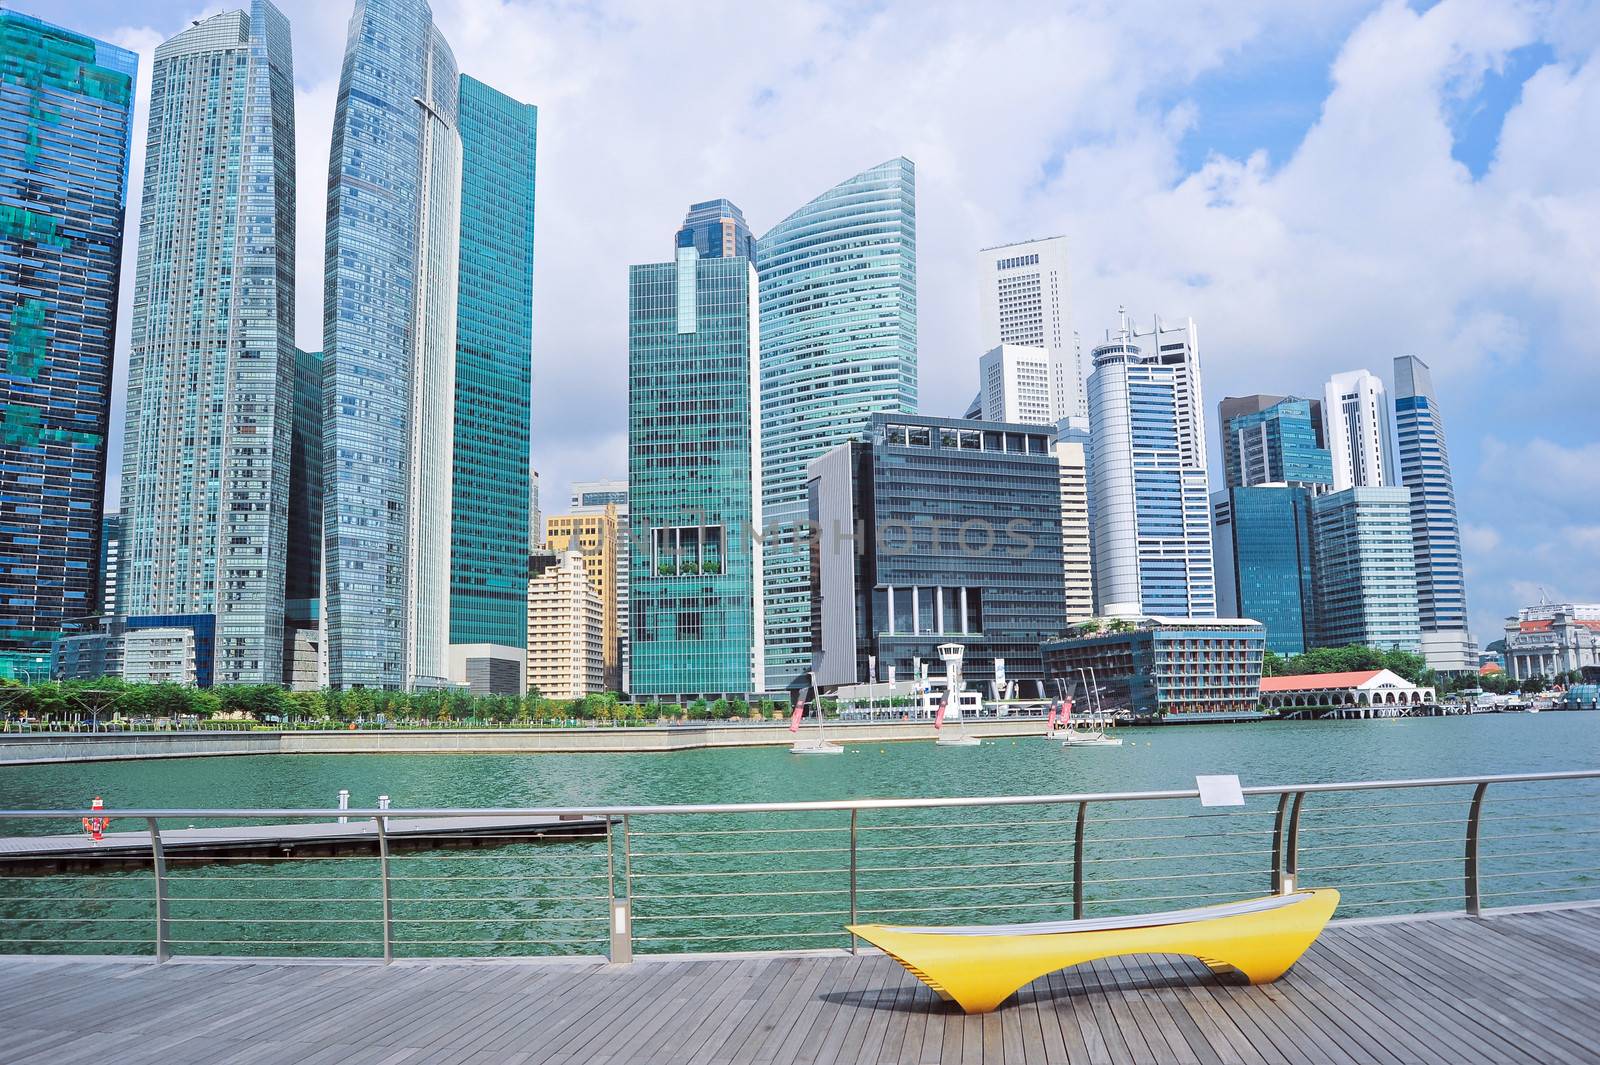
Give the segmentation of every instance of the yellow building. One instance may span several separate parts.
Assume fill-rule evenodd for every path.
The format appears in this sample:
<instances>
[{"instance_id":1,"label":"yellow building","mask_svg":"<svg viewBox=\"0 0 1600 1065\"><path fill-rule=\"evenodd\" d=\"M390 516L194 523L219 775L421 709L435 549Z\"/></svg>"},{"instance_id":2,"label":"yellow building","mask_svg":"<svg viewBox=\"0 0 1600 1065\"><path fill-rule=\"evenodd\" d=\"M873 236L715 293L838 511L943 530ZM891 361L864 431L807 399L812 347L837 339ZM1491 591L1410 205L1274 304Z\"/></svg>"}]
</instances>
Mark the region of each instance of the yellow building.
<instances>
[{"instance_id":1,"label":"yellow building","mask_svg":"<svg viewBox=\"0 0 1600 1065\"><path fill-rule=\"evenodd\" d=\"M605 690L604 677L601 603L590 583L582 557L578 552L541 552L532 553L528 598L528 650L526 666L527 689L552 699L575 699Z\"/></svg>"},{"instance_id":2,"label":"yellow building","mask_svg":"<svg viewBox=\"0 0 1600 1065\"><path fill-rule=\"evenodd\" d=\"M615 505L607 505L602 513L551 515L545 521L546 547L555 552L575 551L581 554L590 585L600 600L603 617L602 647L606 690L617 691L621 690L621 636L619 602L619 567L625 563L619 558L619 523Z\"/></svg>"}]
</instances>

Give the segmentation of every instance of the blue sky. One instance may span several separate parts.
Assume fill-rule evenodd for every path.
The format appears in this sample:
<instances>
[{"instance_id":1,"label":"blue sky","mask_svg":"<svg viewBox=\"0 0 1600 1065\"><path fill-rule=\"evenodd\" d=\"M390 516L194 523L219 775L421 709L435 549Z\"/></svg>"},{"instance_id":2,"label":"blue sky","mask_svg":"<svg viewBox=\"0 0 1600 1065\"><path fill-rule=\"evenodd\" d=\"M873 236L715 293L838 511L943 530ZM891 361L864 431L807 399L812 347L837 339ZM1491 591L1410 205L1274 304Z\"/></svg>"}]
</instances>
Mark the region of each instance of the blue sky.
<instances>
[{"instance_id":1,"label":"blue sky","mask_svg":"<svg viewBox=\"0 0 1600 1065\"><path fill-rule=\"evenodd\" d=\"M433 8L463 70L540 107L534 445L548 510L561 506L568 481L625 471L626 265L667 258L672 234L688 202L728 195L760 232L830 184L897 154L917 163L921 398L926 413L957 414L977 383L976 248L1060 232L1073 244L1073 316L1086 344L1102 335L1124 303L1136 316L1192 314L1199 326L1207 403L1250 391L1315 394L1330 373L1364 366L1388 378L1394 354L1415 353L1431 363L1444 411L1465 533L1472 623L1482 643L1498 637L1501 618L1540 595L1600 602L1600 60L1600 9L1594 2L1284 3L1047 2L699 3L440 0ZM350 0L282 0L294 29L301 184L299 342L320 347L321 204L333 99ZM233 6L189 0L13 0L16 6L146 52L200 15Z\"/></svg>"}]
</instances>

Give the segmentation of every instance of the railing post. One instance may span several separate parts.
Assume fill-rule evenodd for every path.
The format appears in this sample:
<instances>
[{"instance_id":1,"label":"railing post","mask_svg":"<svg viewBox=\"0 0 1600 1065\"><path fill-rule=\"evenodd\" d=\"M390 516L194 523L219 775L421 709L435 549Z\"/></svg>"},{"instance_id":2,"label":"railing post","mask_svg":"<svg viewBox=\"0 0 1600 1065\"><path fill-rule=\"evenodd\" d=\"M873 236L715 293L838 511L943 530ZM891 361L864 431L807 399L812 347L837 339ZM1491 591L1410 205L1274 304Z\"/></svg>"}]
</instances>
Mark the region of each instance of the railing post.
<instances>
[{"instance_id":1,"label":"railing post","mask_svg":"<svg viewBox=\"0 0 1600 1065\"><path fill-rule=\"evenodd\" d=\"M1298 848L1300 817L1305 791L1294 792L1290 815L1285 870L1282 877L1281 893L1287 894L1295 891L1298 880Z\"/></svg>"},{"instance_id":2,"label":"railing post","mask_svg":"<svg viewBox=\"0 0 1600 1065\"><path fill-rule=\"evenodd\" d=\"M393 923L391 889L391 878L388 841L386 830L386 816L373 818L376 826L380 863L381 885L383 957L385 964L392 963L394 955Z\"/></svg>"},{"instance_id":3,"label":"railing post","mask_svg":"<svg viewBox=\"0 0 1600 1065\"><path fill-rule=\"evenodd\" d=\"M1476 786L1472 797L1466 835L1465 864L1465 897L1467 914L1477 917L1481 915L1481 904L1479 868L1479 835L1482 804L1488 784L1483 782Z\"/></svg>"},{"instance_id":4,"label":"railing post","mask_svg":"<svg viewBox=\"0 0 1600 1065\"><path fill-rule=\"evenodd\" d=\"M169 960L169 906L166 881L166 868L160 832L156 817L146 818L151 841L152 861L155 885L156 917L155 956L158 964Z\"/></svg>"},{"instance_id":5,"label":"railing post","mask_svg":"<svg viewBox=\"0 0 1600 1065\"><path fill-rule=\"evenodd\" d=\"M1087 802L1079 801L1075 828L1073 869L1073 919L1082 919L1084 909L1084 877L1083 864Z\"/></svg>"},{"instance_id":6,"label":"railing post","mask_svg":"<svg viewBox=\"0 0 1600 1065\"><path fill-rule=\"evenodd\" d=\"M631 963L633 932L631 909L631 830L628 815L622 815L623 830L624 894L619 898L613 886L610 890L609 914L610 934L610 962L619 964ZM610 833L610 819L608 814L608 838Z\"/></svg>"},{"instance_id":7,"label":"railing post","mask_svg":"<svg viewBox=\"0 0 1600 1065\"><path fill-rule=\"evenodd\" d=\"M1272 848L1271 891L1275 894L1285 894L1282 847L1285 818L1290 799L1290 793L1284 792L1280 796L1277 807L1273 831Z\"/></svg>"},{"instance_id":8,"label":"railing post","mask_svg":"<svg viewBox=\"0 0 1600 1065\"><path fill-rule=\"evenodd\" d=\"M849 897L850 925L857 924L857 832L858 810L853 808L850 813L849 844ZM858 939L852 932L850 949L852 954L858 954Z\"/></svg>"}]
</instances>

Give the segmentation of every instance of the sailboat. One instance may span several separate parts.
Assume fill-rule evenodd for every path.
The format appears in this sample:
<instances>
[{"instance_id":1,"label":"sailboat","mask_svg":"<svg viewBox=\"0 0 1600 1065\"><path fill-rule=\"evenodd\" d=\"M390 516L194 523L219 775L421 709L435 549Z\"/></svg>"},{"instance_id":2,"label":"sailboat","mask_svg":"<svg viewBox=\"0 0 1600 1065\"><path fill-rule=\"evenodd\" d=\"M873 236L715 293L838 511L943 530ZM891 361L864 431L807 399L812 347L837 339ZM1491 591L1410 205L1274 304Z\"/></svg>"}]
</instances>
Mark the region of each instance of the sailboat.
<instances>
[{"instance_id":1,"label":"sailboat","mask_svg":"<svg viewBox=\"0 0 1600 1065\"><path fill-rule=\"evenodd\" d=\"M1100 723L1093 726L1073 725L1071 721L1071 711L1072 705L1070 697L1064 704L1062 716L1062 724L1065 730L1065 735L1062 741L1063 748L1123 746L1123 738L1109 736L1106 731L1103 703L1097 716ZM1095 712L1094 702L1095 688L1094 684L1087 684L1088 698L1091 713Z\"/></svg>"},{"instance_id":2,"label":"sailboat","mask_svg":"<svg viewBox=\"0 0 1600 1065\"><path fill-rule=\"evenodd\" d=\"M826 739L824 728L824 714L820 699L817 699L817 717L818 729L814 738L797 738L790 749L791 753L802 755L834 755L844 753L844 748ZM797 698L790 724L790 732L798 734L805 712L806 701L803 694Z\"/></svg>"},{"instance_id":3,"label":"sailboat","mask_svg":"<svg viewBox=\"0 0 1600 1065\"><path fill-rule=\"evenodd\" d=\"M959 709L959 694L957 694L958 704L958 717L955 731L947 732L943 730L943 720L951 698L951 693L947 690L936 712L934 722L935 731L939 733L936 745L951 747L973 747L981 745L982 741L979 737L967 734L964 726L965 716Z\"/></svg>"}]
</instances>

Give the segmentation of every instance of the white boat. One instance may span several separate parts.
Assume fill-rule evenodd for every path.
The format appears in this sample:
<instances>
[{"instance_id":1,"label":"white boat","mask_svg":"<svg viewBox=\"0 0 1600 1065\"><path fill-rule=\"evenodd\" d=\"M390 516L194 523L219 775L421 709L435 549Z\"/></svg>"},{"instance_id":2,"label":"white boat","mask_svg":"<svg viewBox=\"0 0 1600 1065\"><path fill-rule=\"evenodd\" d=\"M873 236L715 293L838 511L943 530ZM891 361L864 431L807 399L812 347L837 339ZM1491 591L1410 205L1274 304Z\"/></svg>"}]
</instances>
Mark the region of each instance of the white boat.
<instances>
[{"instance_id":1,"label":"white boat","mask_svg":"<svg viewBox=\"0 0 1600 1065\"><path fill-rule=\"evenodd\" d=\"M1103 730L1095 731L1074 728L1067 730L1067 734L1061 741L1063 748L1092 747L1122 747L1124 740L1120 737L1107 736Z\"/></svg>"},{"instance_id":2,"label":"white boat","mask_svg":"<svg viewBox=\"0 0 1600 1065\"><path fill-rule=\"evenodd\" d=\"M953 747L972 747L982 745L982 740L978 737L960 733L942 734L936 741L936 746Z\"/></svg>"},{"instance_id":3,"label":"white boat","mask_svg":"<svg viewBox=\"0 0 1600 1065\"><path fill-rule=\"evenodd\" d=\"M845 748L826 739L824 731L824 722L825 714L819 697L816 697L818 731L813 738L798 738L790 748L790 753L798 755L835 755L845 753ZM803 694L797 703L791 723L791 730L798 732L800 722L805 714L805 702Z\"/></svg>"},{"instance_id":4,"label":"white boat","mask_svg":"<svg viewBox=\"0 0 1600 1065\"><path fill-rule=\"evenodd\" d=\"M799 755L835 755L845 753L845 748L825 739L800 740L791 746L790 752Z\"/></svg>"}]
</instances>

